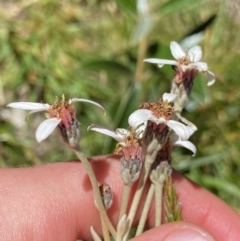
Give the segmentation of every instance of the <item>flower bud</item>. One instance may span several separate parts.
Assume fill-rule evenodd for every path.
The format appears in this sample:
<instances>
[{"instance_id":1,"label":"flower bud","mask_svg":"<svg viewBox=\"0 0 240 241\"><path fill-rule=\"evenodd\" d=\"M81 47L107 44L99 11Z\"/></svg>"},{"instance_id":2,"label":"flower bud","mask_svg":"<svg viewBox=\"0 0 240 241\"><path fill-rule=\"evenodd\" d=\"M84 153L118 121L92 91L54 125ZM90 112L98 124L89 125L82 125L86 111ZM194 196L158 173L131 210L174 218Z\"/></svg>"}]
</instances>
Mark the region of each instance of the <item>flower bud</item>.
<instances>
[{"instance_id":1,"label":"flower bud","mask_svg":"<svg viewBox=\"0 0 240 241\"><path fill-rule=\"evenodd\" d=\"M128 185L133 183L138 180L139 177L142 169L142 159L141 157L142 149L137 142L127 147L123 147L122 149L123 155L121 159L121 173L122 179L125 185Z\"/></svg>"},{"instance_id":2,"label":"flower bud","mask_svg":"<svg viewBox=\"0 0 240 241\"><path fill-rule=\"evenodd\" d=\"M106 210L110 208L112 206L113 200L113 196L112 191L109 185L107 184L101 184L103 185L99 186L100 193L102 198L103 203Z\"/></svg>"},{"instance_id":3,"label":"flower bud","mask_svg":"<svg viewBox=\"0 0 240 241\"><path fill-rule=\"evenodd\" d=\"M74 118L72 121L72 123L69 123L69 128L67 129L64 124L59 124L58 127L59 133L65 143L69 145L72 148L76 148L78 145L80 138L80 125L78 121Z\"/></svg>"}]
</instances>

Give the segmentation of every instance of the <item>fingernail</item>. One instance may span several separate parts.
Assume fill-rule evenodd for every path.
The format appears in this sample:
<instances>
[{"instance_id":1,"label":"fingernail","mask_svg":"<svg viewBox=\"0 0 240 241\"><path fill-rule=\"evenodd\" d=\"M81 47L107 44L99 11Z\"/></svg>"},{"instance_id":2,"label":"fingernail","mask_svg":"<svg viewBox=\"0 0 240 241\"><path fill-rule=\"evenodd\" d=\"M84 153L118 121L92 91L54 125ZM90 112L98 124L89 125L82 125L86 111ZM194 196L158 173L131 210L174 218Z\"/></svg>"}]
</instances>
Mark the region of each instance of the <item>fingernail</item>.
<instances>
[{"instance_id":1,"label":"fingernail","mask_svg":"<svg viewBox=\"0 0 240 241\"><path fill-rule=\"evenodd\" d=\"M215 239L208 233L193 227L186 226L179 229L175 230L167 236L165 237L164 241L215 241Z\"/></svg>"}]
</instances>

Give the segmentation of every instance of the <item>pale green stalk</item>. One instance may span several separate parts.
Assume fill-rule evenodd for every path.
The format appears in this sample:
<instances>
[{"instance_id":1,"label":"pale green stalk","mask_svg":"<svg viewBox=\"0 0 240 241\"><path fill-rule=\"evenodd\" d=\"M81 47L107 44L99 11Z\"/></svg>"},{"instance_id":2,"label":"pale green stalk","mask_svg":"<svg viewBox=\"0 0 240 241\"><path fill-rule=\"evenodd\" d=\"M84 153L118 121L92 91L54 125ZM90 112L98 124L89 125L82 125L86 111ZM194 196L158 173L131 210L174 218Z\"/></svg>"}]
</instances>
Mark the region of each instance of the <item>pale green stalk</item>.
<instances>
[{"instance_id":1,"label":"pale green stalk","mask_svg":"<svg viewBox=\"0 0 240 241\"><path fill-rule=\"evenodd\" d=\"M159 182L154 182L155 196L155 227L159 226L161 225L162 209L162 196L163 184Z\"/></svg>"},{"instance_id":2,"label":"pale green stalk","mask_svg":"<svg viewBox=\"0 0 240 241\"><path fill-rule=\"evenodd\" d=\"M96 203L101 216L108 229L115 239L116 235L116 231L109 219L106 212L105 208L103 204L102 199L98 185L98 183L94 172L91 165L83 153L81 152L79 147L76 147L74 150L75 153L79 159L83 164L87 172L90 179L92 185ZM103 233L106 233L104 230Z\"/></svg>"},{"instance_id":3,"label":"pale green stalk","mask_svg":"<svg viewBox=\"0 0 240 241\"><path fill-rule=\"evenodd\" d=\"M149 146L147 148L147 154L145 158L144 165L144 167L141 173L137 189L135 193L127 219L128 223L128 230L125 235L123 240L126 241L128 237L136 212L142 193L151 168L152 163L154 162L158 152L161 148L161 143L160 145L157 139L153 139Z\"/></svg>"},{"instance_id":4,"label":"pale green stalk","mask_svg":"<svg viewBox=\"0 0 240 241\"><path fill-rule=\"evenodd\" d=\"M154 188L154 184L151 184L151 185L148 192L146 200L144 204L144 206L139 222L136 233L135 237L136 236L137 236L141 234L143 232L145 225L147 217L150 207L153 197L155 189Z\"/></svg>"},{"instance_id":5,"label":"pale green stalk","mask_svg":"<svg viewBox=\"0 0 240 241\"><path fill-rule=\"evenodd\" d=\"M125 213L126 215L127 207L128 203L131 189L132 185L133 184L124 184L122 197L122 201L120 210L119 219L120 220Z\"/></svg>"}]
</instances>

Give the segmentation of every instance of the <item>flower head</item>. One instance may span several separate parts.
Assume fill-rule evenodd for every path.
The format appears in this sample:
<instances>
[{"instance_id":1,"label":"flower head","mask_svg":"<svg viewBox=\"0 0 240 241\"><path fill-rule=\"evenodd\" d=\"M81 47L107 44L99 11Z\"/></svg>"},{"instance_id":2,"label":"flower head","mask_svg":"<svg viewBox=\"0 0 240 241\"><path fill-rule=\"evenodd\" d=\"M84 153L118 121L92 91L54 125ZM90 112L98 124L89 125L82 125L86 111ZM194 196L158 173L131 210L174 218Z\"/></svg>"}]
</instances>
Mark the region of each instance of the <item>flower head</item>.
<instances>
[{"instance_id":1,"label":"flower head","mask_svg":"<svg viewBox=\"0 0 240 241\"><path fill-rule=\"evenodd\" d=\"M94 105L100 109L105 113L105 111L103 107L97 103L86 99L73 98L66 102L63 94L61 102L57 98L54 104L49 104L29 102L15 102L8 104L8 107L26 110L30 110L29 114L42 111L48 111L48 119L43 121L38 127L35 135L38 142L40 142L48 137L54 130L58 126L62 137L63 137L64 141L67 141L70 146L74 147L78 142L80 137L79 124L76 118L76 113L74 108L72 105L73 102L85 102L90 103Z\"/></svg>"},{"instance_id":2,"label":"flower head","mask_svg":"<svg viewBox=\"0 0 240 241\"><path fill-rule=\"evenodd\" d=\"M215 76L212 72L208 70L208 64L204 62L200 62L200 61L202 57L202 50L200 46L195 46L186 51L183 50L180 45L176 42L172 41L170 44L170 48L172 55L175 59L176 60L170 60L153 58L145 59L144 62L155 63L153 64L158 64L159 67L162 67L164 64L176 66L179 66L183 72L184 72L190 69L191 70L195 70L198 72L202 72L207 73L208 79L208 84L209 86L215 83Z\"/></svg>"},{"instance_id":3,"label":"flower head","mask_svg":"<svg viewBox=\"0 0 240 241\"><path fill-rule=\"evenodd\" d=\"M116 147L115 153L118 154L125 150L123 149L132 146L139 146L141 142L142 135L145 128L144 125L140 126L140 127L135 129L133 128L130 130L122 128L117 128L115 131L99 125L98 125L93 124L88 127L88 130L92 130L109 136L116 140L118 143Z\"/></svg>"},{"instance_id":4,"label":"flower head","mask_svg":"<svg viewBox=\"0 0 240 241\"><path fill-rule=\"evenodd\" d=\"M174 131L180 138L182 140L186 140L193 134L194 130L190 127L183 124L177 121L170 119L173 117L174 111L173 106L172 108L172 103L177 96L173 94L164 93L162 100L158 100L157 102L152 102L146 103L140 106L141 109L137 110L130 115L128 120L129 124L134 128L136 128L140 125L147 122L148 127L151 126L151 131L156 132L161 132L168 127Z\"/></svg>"},{"instance_id":5,"label":"flower head","mask_svg":"<svg viewBox=\"0 0 240 241\"><path fill-rule=\"evenodd\" d=\"M122 155L121 160L121 176L124 183L128 185L136 181L139 177L141 172L142 166L142 150L141 141L143 133L145 126L143 125L138 128L129 130L121 128L116 129L116 131L111 130L107 128L97 125L92 124L92 125L88 127L88 130L93 130L106 135L110 136L115 139L118 143L114 153Z\"/></svg>"}]
</instances>

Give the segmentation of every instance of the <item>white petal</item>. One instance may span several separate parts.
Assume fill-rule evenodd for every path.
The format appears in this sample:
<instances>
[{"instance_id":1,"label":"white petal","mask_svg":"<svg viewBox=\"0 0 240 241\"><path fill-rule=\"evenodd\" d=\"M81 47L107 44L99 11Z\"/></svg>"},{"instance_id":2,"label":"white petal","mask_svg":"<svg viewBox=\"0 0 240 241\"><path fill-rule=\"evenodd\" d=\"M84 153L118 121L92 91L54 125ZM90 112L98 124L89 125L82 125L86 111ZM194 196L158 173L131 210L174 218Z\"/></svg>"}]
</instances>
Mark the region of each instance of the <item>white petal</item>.
<instances>
[{"instance_id":1,"label":"white petal","mask_svg":"<svg viewBox=\"0 0 240 241\"><path fill-rule=\"evenodd\" d=\"M57 118L51 118L42 122L38 127L35 135L38 142L40 142L45 139L51 134L61 121L61 119Z\"/></svg>"},{"instance_id":2,"label":"white petal","mask_svg":"<svg viewBox=\"0 0 240 241\"><path fill-rule=\"evenodd\" d=\"M177 61L173 60L161 59L154 58L150 58L148 59L144 59L144 62L152 63L154 64L158 64L159 67L161 67L165 64L170 65L177 65Z\"/></svg>"},{"instance_id":3,"label":"white petal","mask_svg":"<svg viewBox=\"0 0 240 241\"><path fill-rule=\"evenodd\" d=\"M136 133L139 138L142 138L143 136L143 134L146 128L147 124L147 122L144 122L143 124L139 126L136 130Z\"/></svg>"},{"instance_id":4,"label":"white petal","mask_svg":"<svg viewBox=\"0 0 240 241\"><path fill-rule=\"evenodd\" d=\"M165 101L167 100L169 102L173 102L174 100L177 96L177 95L169 93L164 93L162 97L162 100Z\"/></svg>"},{"instance_id":5,"label":"white petal","mask_svg":"<svg viewBox=\"0 0 240 241\"><path fill-rule=\"evenodd\" d=\"M197 71L204 72L208 70L208 66L207 63L203 62L198 62L196 63L190 64L189 67L192 68L196 68L199 70Z\"/></svg>"},{"instance_id":6,"label":"white petal","mask_svg":"<svg viewBox=\"0 0 240 241\"><path fill-rule=\"evenodd\" d=\"M173 40L170 44L170 46L171 52L173 57L177 60L186 56L186 54L178 43L174 41Z\"/></svg>"},{"instance_id":7,"label":"white petal","mask_svg":"<svg viewBox=\"0 0 240 241\"><path fill-rule=\"evenodd\" d=\"M119 136L124 136L125 137L129 135L130 133L130 131L126 129L122 128L118 128L117 127L116 132Z\"/></svg>"},{"instance_id":8,"label":"white petal","mask_svg":"<svg viewBox=\"0 0 240 241\"><path fill-rule=\"evenodd\" d=\"M167 122L165 118L161 117L158 118L154 116L150 117L149 121L150 120L156 123L157 124L166 123Z\"/></svg>"},{"instance_id":9,"label":"white petal","mask_svg":"<svg viewBox=\"0 0 240 241\"><path fill-rule=\"evenodd\" d=\"M175 146L181 146L186 148L193 152L193 156L195 156L196 152L196 148L194 144L192 142L188 141L183 141L179 140L175 142L174 145Z\"/></svg>"},{"instance_id":10,"label":"white petal","mask_svg":"<svg viewBox=\"0 0 240 241\"><path fill-rule=\"evenodd\" d=\"M186 126L183 124L177 121L172 120L168 120L170 121L167 121L167 125L182 139L180 140L186 140L192 135L194 131L191 127L187 126Z\"/></svg>"},{"instance_id":11,"label":"white petal","mask_svg":"<svg viewBox=\"0 0 240 241\"><path fill-rule=\"evenodd\" d=\"M205 72L207 73L208 80L208 84L206 85L210 86L214 84L215 82L215 77L214 73L213 73L210 71Z\"/></svg>"},{"instance_id":12,"label":"white petal","mask_svg":"<svg viewBox=\"0 0 240 241\"><path fill-rule=\"evenodd\" d=\"M124 131L121 131L124 129L116 129L120 131L118 132L119 131L114 131L99 125L98 125L93 124L89 126L87 130L92 130L109 136L115 139L116 141L121 142L125 139ZM127 132L125 133L129 134L129 132L130 131L126 130Z\"/></svg>"},{"instance_id":13,"label":"white petal","mask_svg":"<svg viewBox=\"0 0 240 241\"><path fill-rule=\"evenodd\" d=\"M42 111L47 110L51 107L50 106L49 104L38 103L32 102L14 102L9 104L6 106L13 108L27 110L38 111Z\"/></svg>"},{"instance_id":14,"label":"white petal","mask_svg":"<svg viewBox=\"0 0 240 241\"><path fill-rule=\"evenodd\" d=\"M134 128L137 129L137 127L141 124L146 122L152 115L152 111L145 109L139 109L137 110L130 115L128 121L129 125Z\"/></svg>"},{"instance_id":15,"label":"white petal","mask_svg":"<svg viewBox=\"0 0 240 241\"><path fill-rule=\"evenodd\" d=\"M73 102L86 102L94 105L100 109L104 114L106 113L105 109L99 104L96 102L90 100L77 98L73 98L69 100L69 104L71 104Z\"/></svg>"},{"instance_id":16,"label":"white petal","mask_svg":"<svg viewBox=\"0 0 240 241\"><path fill-rule=\"evenodd\" d=\"M193 47L188 50L188 54L191 61L192 62L196 62L200 61L200 60L202 57L202 50L200 46L195 46Z\"/></svg>"}]
</instances>

